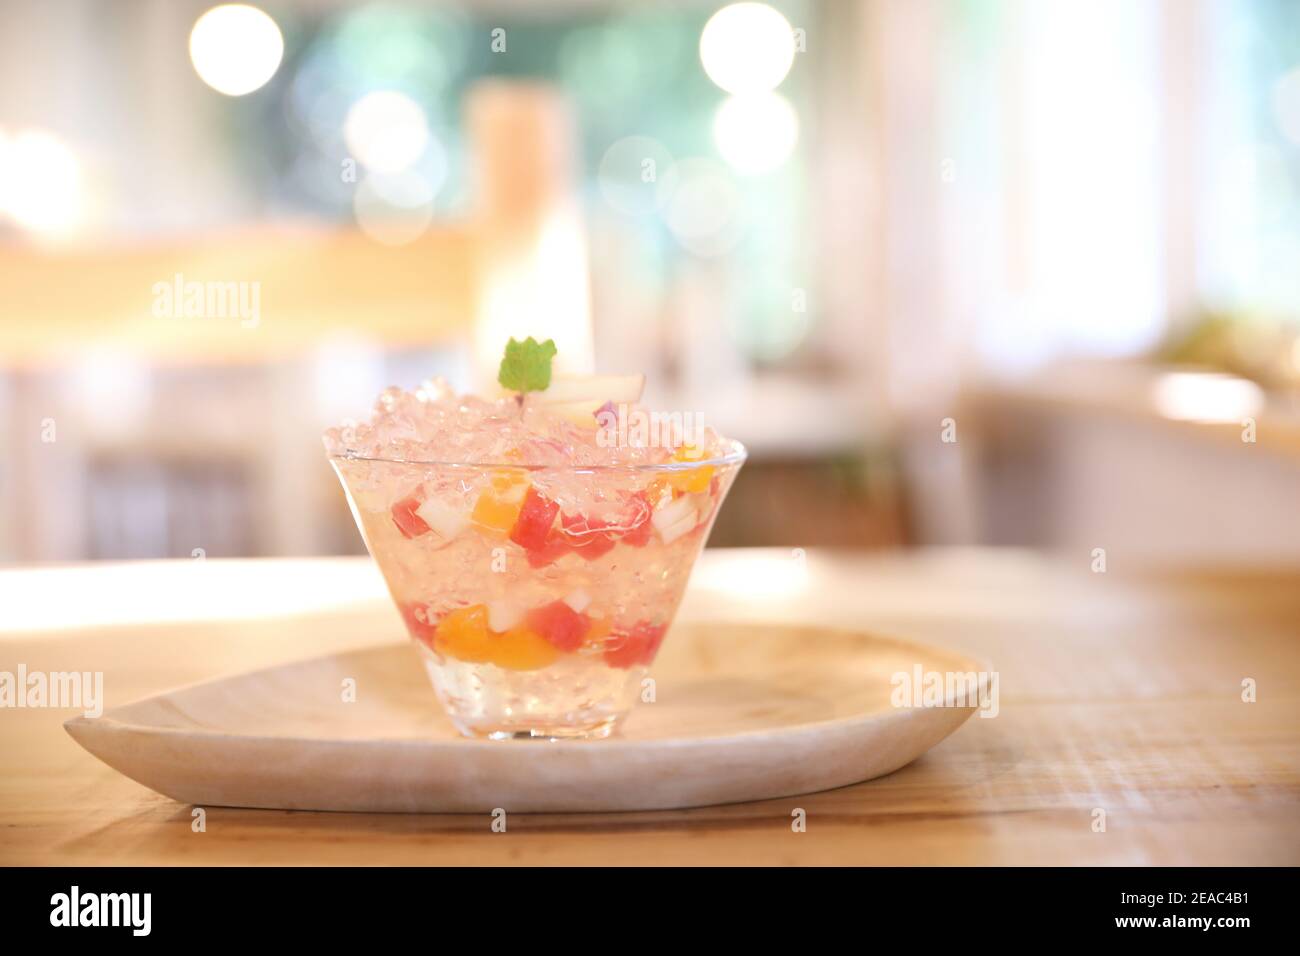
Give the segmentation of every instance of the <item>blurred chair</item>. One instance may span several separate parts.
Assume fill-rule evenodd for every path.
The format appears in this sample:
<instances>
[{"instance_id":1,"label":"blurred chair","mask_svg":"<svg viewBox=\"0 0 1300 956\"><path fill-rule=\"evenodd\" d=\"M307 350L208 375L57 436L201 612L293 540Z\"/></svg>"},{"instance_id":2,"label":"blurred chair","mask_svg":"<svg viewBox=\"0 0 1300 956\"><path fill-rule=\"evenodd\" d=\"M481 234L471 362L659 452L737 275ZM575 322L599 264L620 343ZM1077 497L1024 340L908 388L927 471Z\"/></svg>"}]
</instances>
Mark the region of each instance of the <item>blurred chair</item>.
<instances>
[{"instance_id":1,"label":"blurred chair","mask_svg":"<svg viewBox=\"0 0 1300 956\"><path fill-rule=\"evenodd\" d=\"M375 380L412 364L402 358L420 352L425 377L449 366L435 360L438 349L499 353L507 335L521 331L564 340L566 359L577 369L590 368L591 338L584 241L573 204L573 127L560 96L538 84L493 81L469 95L469 142L479 193L471 218L435 222L421 237L389 246L358 229L275 224L233 233L55 250L15 245L0 251L0 281L7 310L0 325L1 433L11 437L14 454L0 473L0 556L12 560L187 556L197 547L210 554L297 554L360 548L318 443L321 427L340 414L364 415L379 389L395 381L411 386L420 379ZM190 283L257 283L260 305L257 317L157 315L158 289ZM328 380L344 365L365 367L351 382ZM55 438L40 438L46 421L54 424Z\"/></svg>"}]
</instances>

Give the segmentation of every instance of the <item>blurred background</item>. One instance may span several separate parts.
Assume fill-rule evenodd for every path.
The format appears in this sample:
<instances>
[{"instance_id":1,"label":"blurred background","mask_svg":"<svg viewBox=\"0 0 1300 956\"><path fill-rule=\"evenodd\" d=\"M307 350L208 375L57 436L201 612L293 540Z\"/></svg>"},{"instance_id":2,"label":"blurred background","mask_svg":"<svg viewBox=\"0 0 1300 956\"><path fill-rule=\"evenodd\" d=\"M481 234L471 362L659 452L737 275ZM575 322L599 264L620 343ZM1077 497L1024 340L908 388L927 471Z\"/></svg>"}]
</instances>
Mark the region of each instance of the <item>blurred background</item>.
<instances>
[{"instance_id":1,"label":"blurred background","mask_svg":"<svg viewBox=\"0 0 1300 956\"><path fill-rule=\"evenodd\" d=\"M0 19L0 560L11 562L124 558L355 553L363 549L319 443L324 426L366 414L380 389L442 375L468 389L493 369L509 334L553 335L569 368L646 372L651 405L696 413L752 450L711 544L873 547L976 543L1108 551L1114 559L1241 563L1300 557L1300 6L1292 0L794 0L760 3L481 0L363 3L305 0L249 6L175 0L1 0Z\"/></svg>"}]
</instances>

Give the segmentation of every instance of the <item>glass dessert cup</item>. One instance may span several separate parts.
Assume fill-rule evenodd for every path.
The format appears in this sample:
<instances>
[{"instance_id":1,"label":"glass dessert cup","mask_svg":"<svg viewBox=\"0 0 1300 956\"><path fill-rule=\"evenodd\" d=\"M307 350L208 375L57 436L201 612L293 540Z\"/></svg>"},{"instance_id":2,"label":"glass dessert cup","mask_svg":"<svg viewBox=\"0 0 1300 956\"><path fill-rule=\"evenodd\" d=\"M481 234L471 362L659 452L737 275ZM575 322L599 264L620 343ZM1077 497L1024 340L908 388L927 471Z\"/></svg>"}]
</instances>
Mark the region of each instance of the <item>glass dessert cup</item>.
<instances>
[{"instance_id":1,"label":"glass dessert cup","mask_svg":"<svg viewBox=\"0 0 1300 956\"><path fill-rule=\"evenodd\" d=\"M676 612L693 566L746 452L738 442L725 442L723 452L705 460L629 465L554 467L419 462L348 456L331 456L366 546L380 569L439 698L457 729L466 736L492 738L598 738L608 736L643 694L643 682Z\"/></svg>"}]
</instances>

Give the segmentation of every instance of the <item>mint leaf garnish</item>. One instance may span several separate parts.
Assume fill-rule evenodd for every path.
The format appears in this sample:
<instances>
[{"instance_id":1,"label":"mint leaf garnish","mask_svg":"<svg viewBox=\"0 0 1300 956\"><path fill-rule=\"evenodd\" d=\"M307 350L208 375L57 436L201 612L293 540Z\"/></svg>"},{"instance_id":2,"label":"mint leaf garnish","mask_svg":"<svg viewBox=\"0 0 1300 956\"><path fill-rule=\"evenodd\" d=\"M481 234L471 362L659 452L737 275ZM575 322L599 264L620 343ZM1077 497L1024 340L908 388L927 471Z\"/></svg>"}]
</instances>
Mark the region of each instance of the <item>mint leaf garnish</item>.
<instances>
[{"instance_id":1,"label":"mint leaf garnish","mask_svg":"<svg viewBox=\"0 0 1300 956\"><path fill-rule=\"evenodd\" d=\"M545 390L551 382L552 361L557 352L554 341L549 339L539 344L532 336L520 342L511 337L505 348L505 353L499 368L498 381L503 387L520 393Z\"/></svg>"}]
</instances>

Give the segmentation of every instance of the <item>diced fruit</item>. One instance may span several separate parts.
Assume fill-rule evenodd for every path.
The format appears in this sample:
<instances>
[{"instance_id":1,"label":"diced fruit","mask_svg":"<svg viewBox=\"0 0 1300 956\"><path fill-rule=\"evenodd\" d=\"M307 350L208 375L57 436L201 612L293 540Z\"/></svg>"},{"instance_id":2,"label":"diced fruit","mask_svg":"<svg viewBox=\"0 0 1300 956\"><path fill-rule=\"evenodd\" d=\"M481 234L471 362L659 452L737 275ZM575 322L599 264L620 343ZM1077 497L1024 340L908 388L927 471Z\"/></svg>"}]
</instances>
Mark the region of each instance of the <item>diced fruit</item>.
<instances>
[{"instance_id":1,"label":"diced fruit","mask_svg":"<svg viewBox=\"0 0 1300 956\"><path fill-rule=\"evenodd\" d=\"M674 472L667 477L668 483L676 490L685 493L695 493L702 492L708 488L713 477L714 466L702 466L693 469ZM677 462L695 462L701 460L705 451L696 445L684 444L674 452L673 460Z\"/></svg>"},{"instance_id":2,"label":"diced fruit","mask_svg":"<svg viewBox=\"0 0 1300 956\"><path fill-rule=\"evenodd\" d=\"M503 633L515 627L523 619L523 613L517 606L505 601L492 601L487 604L488 618L488 626L493 632Z\"/></svg>"},{"instance_id":3,"label":"diced fruit","mask_svg":"<svg viewBox=\"0 0 1300 956\"><path fill-rule=\"evenodd\" d=\"M653 514L654 506L647 494L639 491L629 497L627 516L624 527L628 530L633 530L648 522Z\"/></svg>"},{"instance_id":4,"label":"diced fruit","mask_svg":"<svg viewBox=\"0 0 1300 956\"><path fill-rule=\"evenodd\" d=\"M413 496L408 496L393 505L391 511L392 517L395 524L404 537L411 539L427 533L431 530L428 524L416 513L421 503Z\"/></svg>"},{"instance_id":5,"label":"diced fruit","mask_svg":"<svg viewBox=\"0 0 1300 956\"><path fill-rule=\"evenodd\" d=\"M548 405L595 401L597 408L606 401L618 403L634 403L639 401L645 384L645 376L639 373L628 375L554 375L547 389L532 394L530 398Z\"/></svg>"},{"instance_id":6,"label":"diced fruit","mask_svg":"<svg viewBox=\"0 0 1300 956\"><path fill-rule=\"evenodd\" d=\"M689 534L695 527L695 520L693 516L685 518L665 529L659 529L660 537L664 544L670 544L682 537Z\"/></svg>"},{"instance_id":7,"label":"diced fruit","mask_svg":"<svg viewBox=\"0 0 1300 956\"><path fill-rule=\"evenodd\" d=\"M555 647L536 633L526 628L514 627L501 634L494 634L489 629L489 609L482 604L460 609L449 614L437 625L433 648L438 652L465 662L474 663L491 663L504 668L516 670L530 670L545 667L556 659L559 653Z\"/></svg>"},{"instance_id":8,"label":"diced fruit","mask_svg":"<svg viewBox=\"0 0 1300 956\"><path fill-rule=\"evenodd\" d=\"M579 539L575 539L570 542L570 547L575 554L588 561L593 561L612 550L615 545L615 541L607 535L602 533Z\"/></svg>"},{"instance_id":9,"label":"diced fruit","mask_svg":"<svg viewBox=\"0 0 1300 956\"><path fill-rule=\"evenodd\" d=\"M573 552L588 561L594 560L612 550L616 540L606 530L616 525L608 521L597 519L591 519L584 515L561 514L561 529Z\"/></svg>"},{"instance_id":10,"label":"diced fruit","mask_svg":"<svg viewBox=\"0 0 1300 956\"><path fill-rule=\"evenodd\" d=\"M574 514L562 513L560 519L560 527L566 535L576 538L582 538L602 533L609 526L608 522L598 519L594 519L582 514Z\"/></svg>"},{"instance_id":11,"label":"diced fruit","mask_svg":"<svg viewBox=\"0 0 1300 956\"><path fill-rule=\"evenodd\" d=\"M426 643L430 643L433 639L436 629L436 623L431 619L427 606L416 602L399 602L398 606L404 622L412 636Z\"/></svg>"},{"instance_id":12,"label":"diced fruit","mask_svg":"<svg viewBox=\"0 0 1300 956\"><path fill-rule=\"evenodd\" d=\"M648 514L646 520L642 521L637 527L623 535L620 542L633 547L643 547L649 543L653 529Z\"/></svg>"},{"instance_id":13,"label":"diced fruit","mask_svg":"<svg viewBox=\"0 0 1300 956\"><path fill-rule=\"evenodd\" d=\"M628 520L625 525L626 533L636 530L648 525L654 510L654 504L645 492L638 491L629 498Z\"/></svg>"},{"instance_id":14,"label":"diced fruit","mask_svg":"<svg viewBox=\"0 0 1300 956\"><path fill-rule=\"evenodd\" d=\"M505 468L493 469L491 477L491 485L494 490L500 493L501 497L513 500L521 500L529 485L529 480L527 472L521 469Z\"/></svg>"},{"instance_id":15,"label":"diced fruit","mask_svg":"<svg viewBox=\"0 0 1300 956\"><path fill-rule=\"evenodd\" d=\"M673 524L694 512L694 504L692 500L687 498L677 498L657 510L651 520L656 528L662 528Z\"/></svg>"},{"instance_id":16,"label":"diced fruit","mask_svg":"<svg viewBox=\"0 0 1300 956\"><path fill-rule=\"evenodd\" d=\"M526 558L530 568L537 569L546 566L558 560L571 551L569 540L561 533L552 531L542 548L526 550Z\"/></svg>"},{"instance_id":17,"label":"diced fruit","mask_svg":"<svg viewBox=\"0 0 1300 956\"><path fill-rule=\"evenodd\" d=\"M652 508L667 498L671 497L672 487L667 477L660 476L651 481L644 492L640 493L650 504Z\"/></svg>"},{"instance_id":18,"label":"diced fruit","mask_svg":"<svg viewBox=\"0 0 1300 956\"><path fill-rule=\"evenodd\" d=\"M705 491L711 482L713 470L712 466L704 466L687 471L673 473L668 480L672 487L677 491L685 493L697 493Z\"/></svg>"},{"instance_id":19,"label":"diced fruit","mask_svg":"<svg viewBox=\"0 0 1300 956\"><path fill-rule=\"evenodd\" d=\"M438 623L434 640L434 649L440 653L466 662L487 663L493 660L493 637L488 630L488 611L484 605L478 604L451 612Z\"/></svg>"},{"instance_id":20,"label":"diced fruit","mask_svg":"<svg viewBox=\"0 0 1300 956\"><path fill-rule=\"evenodd\" d=\"M463 511L452 505L431 497L416 509L416 515L427 527L444 540L451 540L468 526L469 519Z\"/></svg>"},{"instance_id":21,"label":"diced fruit","mask_svg":"<svg viewBox=\"0 0 1300 956\"><path fill-rule=\"evenodd\" d=\"M612 628L611 622L605 618L591 617L588 629L583 642L588 645L599 645L606 637L610 632Z\"/></svg>"},{"instance_id":22,"label":"diced fruit","mask_svg":"<svg viewBox=\"0 0 1300 956\"><path fill-rule=\"evenodd\" d=\"M674 461L683 462L689 462L700 461L704 456L704 449L697 445L687 442L683 442L675 451L673 458Z\"/></svg>"},{"instance_id":23,"label":"diced fruit","mask_svg":"<svg viewBox=\"0 0 1300 956\"><path fill-rule=\"evenodd\" d=\"M638 492L630 498L630 506L632 510L625 530L620 540L625 544L635 547L643 547L649 542L653 529L651 521L653 513L653 500L644 492Z\"/></svg>"},{"instance_id":24,"label":"diced fruit","mask_svg":"<svg viewBox=\"0 0 1300 956\"><path fill-rule=\"evenodd\" d=\"M680 497L656 511L651 521L663 542L669 544L694 529L697 517L694 500L689 497Z\"/></svg>"},{"instance_id":25,"label":"diced fruit","mask_svg":"<svg viewBox=\"0 0 1300 956\"><path fill-rule=\"evenodd\" d=\"M576 611L563 601L554 601L533 609L526 614L527 627L539 634L557 648L563 651L574 651L581 645L589 627L589 620L586 615Z\"/></svg>"},{"instance_id":26,"label":"diced fruit","mask_svg":"<svg viewBox=\"0 0 1300 956\"><path fill-rule=\"evenodd\" d=\"M621 514L612 520L594 520L581 516L562 516L562 524L567 534L578 536L602 532L610 544L583 555L590 559L606 552L613 543L624 542L634 546L642 546L648 541L651 530L649 523L652 512L652 507L644 492L638 492L630 496Z\"/></svg>"},{"instance_id":27,"label":"diced fruit","mask_svg":"<svg viewBox=\"0 0 1300 956\"><path fill-rule=\"evenodd\" d=\"M505 537L514 528L522 508L522 500L510 500L494 490L490 489L480 493L470 517L475 526L488 533Z\"/></svg>"},{"instance_id":28,"label":"diced fruit","mask_svg":"<svg viewBox=\"0 0 1300 956\"><path fill-rule=\"evenodd\" d=\"M546 545L549 532L559 510L558 504L548 499L530 485L525 495L520 513L510 535L511 540L530 551L542 549Z\"/></svg>"},{"instance_id":29,"label":"diced fruit","mask_svg":"<svg viewBox=\"0 0 1300 956\"><path fill-rule=\"evenodd\" d=\"M566 604L576 612L581 614L590 606L592 599L590 594L581 588L578 588L571 592L563 599Z\"/></svg>"},{"instance_id":30,"label":"diced fruit","mask_svg":"<svg viewBox=\"0 0 1300 956\"><path fill-rule=\"evenodd\" d=\"M526 471L506 468L494 470L491 477L491 487L480 494L471 515L471 521L482 530L492 535L507 536L513 528L518 518L529 483Z\"/></svg>"},{"instance_id":31,"label":"diced fruit","mask_svg":"<svg viewBox=\"0 0 1300 956\"><path fill-rule=\"evenodd\" d=\"M503 668L523 671L540 669L554 662L560 654L557 648L534 632L526 628L515 628L502 635L493 638L492 662Z\"/></svg>"},{"instance_id":32,"label":"diced fruit","mask_svg":"<svg viewBox=\"0 0 1300 956\"><path fill-rule=\"evenodd\" d=\"M620 541L635 547L644 546L648 541L652 529L649 523L652 512L651 505L644 492L637 492L628 498L625 506L618 515L609 519L591 518L583 514L561 514L560 523L562 534L568 540L570 549L585 560L594 560L607 553Z\"/></svg>"},{"instance_id":33,"label":"diced fruit","mask_svg":"<svg viewBox=\"0 0 1300 956\"><path fill-rule=\"evenodd\" d=\"M628 668L638 665L647 665L652 662L666 634L667 626L651 624L647 622L639 622L627 632L615 635L606 647L603 656L606 663L611 667Z\"/></svg>"}]
</instances>

